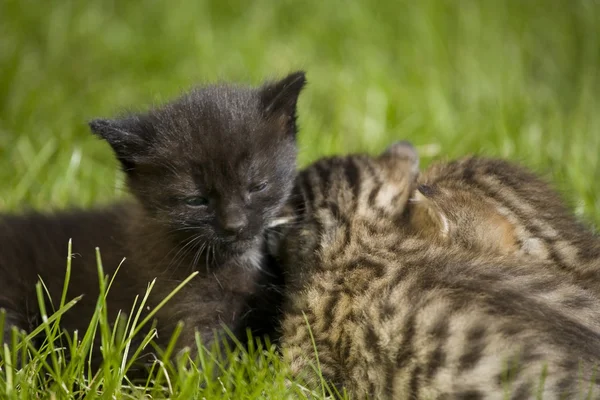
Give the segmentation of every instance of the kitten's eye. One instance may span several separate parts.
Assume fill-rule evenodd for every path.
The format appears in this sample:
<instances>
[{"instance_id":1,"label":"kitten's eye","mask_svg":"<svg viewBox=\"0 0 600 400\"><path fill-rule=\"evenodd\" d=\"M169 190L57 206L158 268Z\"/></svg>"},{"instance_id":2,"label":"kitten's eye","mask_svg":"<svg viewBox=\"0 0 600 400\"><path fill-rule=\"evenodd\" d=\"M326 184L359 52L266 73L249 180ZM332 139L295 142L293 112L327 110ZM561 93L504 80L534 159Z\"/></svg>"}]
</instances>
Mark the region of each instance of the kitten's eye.
<instances>
[{"instance_id":1,"label":"kitten's eye","mask_svg":"<svg viewBox=\"0 0 600 400\"><path fill-rule=\"evenodd\" d=\"M193 207L199 207L208 205L209 201L207 198L199 196L193 196L185 199L184 200L187 205Z\"/></svg>"},{"instance_id":2,"label":"kitten's eye","mask_svg":"<svg viewBox=\"0 0 600 400\"><path fill-rule=\"evenodd\" d=\"M259 184L251 187L249 191L253 193L263 191L267 186L267 182L263 182Z\"/></svg>"}]
</instances>

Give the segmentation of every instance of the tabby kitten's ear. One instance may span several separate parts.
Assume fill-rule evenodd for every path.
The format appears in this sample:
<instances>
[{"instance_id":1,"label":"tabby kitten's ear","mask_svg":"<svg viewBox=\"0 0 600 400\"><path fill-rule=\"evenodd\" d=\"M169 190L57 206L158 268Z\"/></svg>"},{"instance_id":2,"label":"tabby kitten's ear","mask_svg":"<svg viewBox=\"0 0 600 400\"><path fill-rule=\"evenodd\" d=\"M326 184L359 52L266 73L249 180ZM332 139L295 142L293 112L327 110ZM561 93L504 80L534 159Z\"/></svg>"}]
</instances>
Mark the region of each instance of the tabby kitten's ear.
<instances>
[{"instance_id":1,"label":"tabby kitten's ear","mask_svg":"<svg viewBox=\"0 0 600 400\"><path fill-rule=\"evenodd\" d=\"M446 241L449 239L449 223L447 218L439 208L418 189L416 189L411 196L409 203L409 218L408 227L422 236L428 239Z\"/></svg>"},{"instance_id":2,"label":"tabby kitten's ear","mask_svg":"<svg viewBox=\"0 0 600 400\"><path fill-rule=\"evenodd\" d=\"M415 187L419 172L419 158L416 149L407 141L395 142L390 146L381 154L376 159L382 178L383 183L372 200L375 207L394 217L402 214Z\"/></svg>"},{"instance_id":3,"label":"tabby kitten's ear","mask_svg":"<svg viewBox=\"0 0 600 400\"><path fill-rule=\"evenodd\" d=\"M298 71L291 74L279 81L272 83L267 83L262 86L260 90L260 97L264 112L267 118L274 120L282 125L282 128L286 130L286 133L295 137L296 133L296 111L299 94L306 83L305 71Z\"/></svg>"},{"instance_id":4,"label":"tabby kitten's ear","mask_svg":"<svg viewBox=\"0 0 600 400\"><path fill-rule=\"evenodd\" d=\"M107 141L113 149L117 158L121 163L124 170L126 171L130 170L134 167L136 159L144 154L148 146L148 137L150 133L143 130L138 119L133 117L116 120L102 119L94 119L88 123L92 133Z\"/></svg>"},{"instance_id":5,"label":"tabby kitten's ear","mask_svg":"<svg viewBox=\"0 0 600 400\"><path fill-rule=\"evenodd\" d=\"M414 146L409 141L398 141L387 147L383 153L378 158L379 162L383 167L389 183L395 183L399 186L408 187L412 190L419 175L419 156Z\"/></svg>"},{"instance_id":6,"label":"tabby kitten's ear","mask_svg":"<svg viewBox=\"0 0 600 400\"><path fill-rule=\"evenodd\" d=\"M384 162L388 168L389 172L404 172L399 170L399 168L410 168L411 177L416 181L419 174L419 156L414 146L409 141L398 141L387 147L383 153L379 157L380 161Z\"/></svg>"}]
</instances>

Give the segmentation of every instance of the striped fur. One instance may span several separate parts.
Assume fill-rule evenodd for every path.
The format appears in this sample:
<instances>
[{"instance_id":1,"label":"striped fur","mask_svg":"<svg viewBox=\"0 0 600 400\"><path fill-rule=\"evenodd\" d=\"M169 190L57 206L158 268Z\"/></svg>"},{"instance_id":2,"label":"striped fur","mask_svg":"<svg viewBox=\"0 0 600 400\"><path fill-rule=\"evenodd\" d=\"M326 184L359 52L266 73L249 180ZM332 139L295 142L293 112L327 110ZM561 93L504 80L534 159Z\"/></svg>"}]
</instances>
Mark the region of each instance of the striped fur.
<instances>
[{"instance_id":1,"label":"striped fur","mask_svg":"<svg viewBox=\"0 0 600 400\"><path fill-rule=\"evenodd\" d=\"M539 390L547 400L581 393L580 380L589 388L600 356L600 308L593 294L569 282L567 273L542 268L546 262L530 260L525 263L518 256L484 251L471 251L452 242L430 240L412 229L409 197L416 183L417 157L413 149L405 144L398 144L377 158L359 155L320 160L300 173L288 210L295 219L270 239L271 247L283 265L288 286L282 326L282 350L294 374L305 379L308 385L317 387L315 346L320 368L324 376L338 387L345 387L353 398L404 399L523 399L535 397Z\"/></svg>"},{"instance_id":2,"label":"striped fur","mask_svg":"<svg viewBox=\"0 0 600 400\"><path fill-rule=\"evenodd\" d=\"M441 239L446 242L450 241L475 251L491 251L497 253L522 255L527 259L547 261L550 268L566 272L575 282L600 296L600 239L578 221L565 205L558 193L536 175L517 165L501 160L471 157L448 163L440 163L429 168L419 179L419 190L409 208L412 213L411 225L429 240Z\"/></svg>"}]
</instances>

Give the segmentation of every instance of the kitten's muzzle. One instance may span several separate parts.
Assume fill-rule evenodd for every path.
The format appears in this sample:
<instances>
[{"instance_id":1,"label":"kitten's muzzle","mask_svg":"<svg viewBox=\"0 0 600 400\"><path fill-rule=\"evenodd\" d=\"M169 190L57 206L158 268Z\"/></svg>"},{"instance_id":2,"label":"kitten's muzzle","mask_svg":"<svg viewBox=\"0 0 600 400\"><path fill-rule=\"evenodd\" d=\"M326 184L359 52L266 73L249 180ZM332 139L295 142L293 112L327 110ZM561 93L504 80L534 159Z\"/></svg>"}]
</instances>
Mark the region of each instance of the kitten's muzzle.
<instances>
[{"instance_id":1,"label":"kitten's muzzle","mask_svg":"<svg viewBox=\"0 0 600 400\"><path fill-rule=\"evenodd\" d=\"M250 239L245 239L237 240L225 243L224 246L227 252L234 254L239 254L243 253L247 251L255 245L256 241L254 237Z\"/></svg>"},{"instance_id":2,"label":"kitten's muzzle","mask_svg":"<svg viewBox=\"0 0 600 400\"><path fill-rule=\"evenodd\" d=\"M242 218L225 222L222 226L223 231L226 235L231 236L238 236L243 233L243 231L248 227L248 223L246 218Z\"/></svg>"},{"instance_id":3,"label":"kitten's muzzle","mask_svg":"<svg viewBox=\"0 0 600 400\"><path fill-rule=\"evenodd\" d=\"M219 217L219 227L223 236L230 237L239 237L247 230L249 223L248 218L240 206L228 205L221 210Z\"/></svg>"}]
</instances>

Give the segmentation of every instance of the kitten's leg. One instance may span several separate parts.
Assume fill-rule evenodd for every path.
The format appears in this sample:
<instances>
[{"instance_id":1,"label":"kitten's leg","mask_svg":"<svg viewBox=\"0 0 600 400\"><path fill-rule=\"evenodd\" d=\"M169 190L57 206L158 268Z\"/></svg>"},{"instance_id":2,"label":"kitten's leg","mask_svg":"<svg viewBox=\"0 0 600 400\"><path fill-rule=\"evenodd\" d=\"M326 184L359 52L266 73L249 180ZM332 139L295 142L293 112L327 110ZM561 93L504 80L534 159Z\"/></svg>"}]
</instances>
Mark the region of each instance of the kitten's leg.
<instances>
[{"instance_id":1,"label":"kitten's leg","mask_svg":"<svg viewBox=\"0 0 600 400\"><path fill-rule=\"evenodd\" d=\"M237 339L244 343L246 330L248 326L246 316L253 304L249 302L256 289L255 278L250 272L243 269L235 263L221 267L213 277L199 277L195 285L184 288L177 296L172 303L159 311L157 315L159 335L157 342L160 346L166 346L172 337L173 331L179 320L183 320L183 328L179 335L172 355L175 359L187 348L192 359L196 359L199 351L209 355L205 360L212 360L215 354L218 365L214 365L216 373L220 373L221 368L225 368L230 357L231 350L235 350L239 347ZM200 343L196 342L196 331L200 333Z\"/></svg>"}]
</instances>

